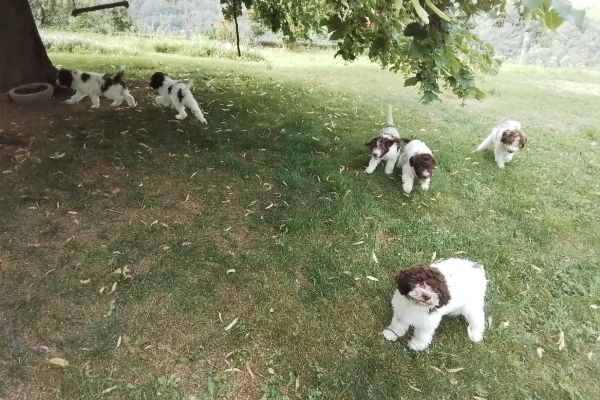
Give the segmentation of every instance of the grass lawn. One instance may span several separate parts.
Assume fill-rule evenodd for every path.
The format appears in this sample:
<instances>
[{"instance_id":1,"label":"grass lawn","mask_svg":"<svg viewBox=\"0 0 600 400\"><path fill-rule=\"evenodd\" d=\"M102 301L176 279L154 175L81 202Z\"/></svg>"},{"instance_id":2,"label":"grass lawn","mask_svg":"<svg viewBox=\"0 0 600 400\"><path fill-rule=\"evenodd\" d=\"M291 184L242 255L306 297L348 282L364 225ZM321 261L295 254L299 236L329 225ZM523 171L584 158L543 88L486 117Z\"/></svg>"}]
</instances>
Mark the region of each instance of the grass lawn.
<instances>
[{"instance_id":1,"label":"grass lawn","mask_svg":"<svg viewBox=\"0 0 600 400\"><path fill-rule=\"evenodd\" d=\"M49 54L56 64L87 70L111 71L115 65L126 65L139 107L111 110L104 98L101 109L89 111L89 99L75 106L60 104L31 111L1 104L0 135L0 398L5 399L478 399L600 399L600 207L599 150L600 134L600 73L504 67L502 73L483 82L489 98L464 105L449 96L440 104L421 106L413 88L403 88L403 79L362 61L348 65L322 52L291 53L275 49L264 51L265 61L257 62L150 54L133 56ZM446 318L426 353L409 351L406 338L394 343L385 342L380 331L390 322L393 276L401 267L455 256L467 257L485 265L489 280L486 339L479 345L469 342L462 318ZM379 168L372 177L361 172L369 159L364 143L379 131L387 104L393 104L395 120L403 136L425 140L441 161L429 191L403 195L397 172L390 178ZM195 91L210 124L203 126L192 119L174 121L175 111L155 109L145 83L155 69L195 80ZM504 171L497 168L491 155L471 152L493 125L506 118L520 119L531 142ZM48 363L52 357L69 361L65 368Z\"/></svg>"}]
</instances>

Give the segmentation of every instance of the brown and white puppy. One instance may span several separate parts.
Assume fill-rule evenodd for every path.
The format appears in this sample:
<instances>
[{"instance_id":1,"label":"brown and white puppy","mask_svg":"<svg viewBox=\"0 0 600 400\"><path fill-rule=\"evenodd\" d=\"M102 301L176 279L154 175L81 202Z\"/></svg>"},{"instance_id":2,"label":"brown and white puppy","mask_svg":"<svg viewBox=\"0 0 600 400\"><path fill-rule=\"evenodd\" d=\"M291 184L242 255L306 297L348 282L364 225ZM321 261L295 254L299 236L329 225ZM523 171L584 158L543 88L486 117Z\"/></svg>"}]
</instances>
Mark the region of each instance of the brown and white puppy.
<instances>
[{"instance_id":1,"label":"brown and white puppy","mask_svg":"<svg viewBox=\"0 0 600 400\"><path fill-rule=\"evenodd\" d=\"M410 140L402 150L398 159L398 164L402 169L402 185L405 193L410 193L413 188L413 180L417 177L423 190L429 190L430 180L433 175L434 171L437 167L437 160L427 145L423 142L419 140Z\"/></svg>"},{"instance_id":2,"label":"brown and white puppy","mask_svg":"<svg viewBox=\"0 0 600 400\"><path fill-rule=\"evenodd\" d=\"M388 327L382 333L387 341L396 341L405 334L410 326L414 326L414 334L409 343L410 348L417 351L426 349L431 342L434 334L443 316L448 315L463 315L468 323L468 337L474 342L482 341L485 325L484 304L487 282L483 265L464 259L449 259L430 265L418 264L408 269L400 271L395 278L397 287L392 299L393 317Z\"/></svg>"},{"instance_id":3,"label":"brown and white puppy","mask_svg":"<svg viewBox=\"0 0 600 400\"><path fill-rule=\"evenodd\" d=\"M504 168L506 163L512 160L514 154L524 148L528 140L524 133L521 130L521 125L519 121L509 120L500 125L496 126L484 141L477 147L476 151L481 151L487 149L494 149L495 159L499 168Z\"/></svg>"},{"instance_id":4,"label":"brown and white puppy","mask_svg":"<svg viewBox=\"0 0 600 400\"><path fill-rule=\"evenodd\" d=\"M378 136L369 141L365 145L369 147L371 151L371 158L368 165L365 170L366 174L371 174L382 161L385 161L385 167L384 171L388 175L392 173L395 166L402 146L405 142L400 137L399 133L394 125L391 106L388 106L387 120L384 128L382 128Z\"/></svg>"}]
</instances>

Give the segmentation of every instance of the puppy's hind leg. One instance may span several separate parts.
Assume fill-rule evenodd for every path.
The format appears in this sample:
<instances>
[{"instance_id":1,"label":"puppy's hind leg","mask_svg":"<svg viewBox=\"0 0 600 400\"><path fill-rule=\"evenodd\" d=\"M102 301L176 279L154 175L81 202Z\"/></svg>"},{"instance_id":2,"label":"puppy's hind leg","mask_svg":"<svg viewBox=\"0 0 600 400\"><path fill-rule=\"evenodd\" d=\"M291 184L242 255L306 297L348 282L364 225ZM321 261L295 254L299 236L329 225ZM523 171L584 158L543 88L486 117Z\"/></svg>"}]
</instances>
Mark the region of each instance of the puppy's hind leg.
<instances>
[{"instance_id":1,"label":"puppy's hind leg","mask_svg":"<svg viewBox=\"0 0 600 400\"><path fill-rule=\"evenodd\" d=\"M188 106L199 121L204 124L207 124L207 122L202 111L197 102L191 95L188 98Z\"/></svg>"},{"instance_id":2,"label":"puppy's hind leg","mask_svg":"<svg viewBox=\"0 0 600 400\"><path fill-rule=\"evenodd\" d=\"M469 339L474 342L479 342L483 339L483 335L485 328L485 318L484 314L483 305L478 305L477 307L473 306L464 310L462 314L463 314L468 323L468 328L467 330Z\"/></svg>"},{"instance_id":3,"label":"puppy's hind leg","mask_svg":"<svg viewBox=\"0 0 600 400\"><path fill-rule=\"evenodd\" d=\"M110 106L115 107L117 107L121 105L123 101L123 97L121 96L114 98L113 104L112 102L110 105Z\"/></svg>"},{"instance_id":4,"label":"puppy's hind leg","mask_svg":"<svg viewBox=\"0 0 600 400\"><path fill-rule=\"evenodd\" d=\"M125 100L128 105L129 106L133 108L134 107L136 107L136 102L132 95L131 95L127 89L126 88L123 92L123 96Z\"/></svg>"},{"instance_id":5,"label":"puppy's hind leg","mask_svg":"<svg viewBox=\"0 0 600 400\"><path fill-rule=\"evenodd\" d=\"M96 109L100 107L100 100L99 96L95 95L96 96L90 96L91 102L92 100L92 104L91 108L93 109Z\"/></svg>"},{"instance_id":6,"label":"puppy's hind leg","mask_svg":"<svg viewBox=\"0 0 600 400\"><path fill-rule=\"evenodd\" d=\"M176 119L181 120L185 119L187 116L187 112L186 114L185 108L182 103L173 102L173 106L178 112L178 113L175 117Z\"/></svg>"}]
</instances>

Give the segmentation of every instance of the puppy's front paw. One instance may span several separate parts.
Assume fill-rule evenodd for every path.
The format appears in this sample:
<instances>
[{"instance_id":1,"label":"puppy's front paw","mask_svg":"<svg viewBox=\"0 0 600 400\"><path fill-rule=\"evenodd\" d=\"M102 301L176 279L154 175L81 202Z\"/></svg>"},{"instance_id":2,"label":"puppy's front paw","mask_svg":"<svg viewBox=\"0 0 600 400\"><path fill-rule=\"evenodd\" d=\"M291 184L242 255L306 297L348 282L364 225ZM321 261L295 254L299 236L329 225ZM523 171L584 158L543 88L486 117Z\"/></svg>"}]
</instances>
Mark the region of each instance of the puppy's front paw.
<instances>
[{"instance_id":1,"label":"puppy's front paw","mask_svg":"<svg viewBox=\"0 0 600 400\"><path fill-rule=\"evenodd\" d=\"M97 109L101 106L97 105L93 105L89 108L93 109Z\"/></svg>"},{"instance_id":2,"label":"puppy's front paw","mask_svg":"<svg viewBox=\"0 0 600 400\"><path fill-rule=\"evenodd\" d=\"M481 342L483 339L483 330L476 328L478 329L476 329L469 325L468 330L468 336L471 341L476 342L474 343Z\"/></svg>"},{"instance_id":3,"label":"puppy's front paw","mask_svg":"<svg viewBox=\"0 0 600 400\"><path fill-rule=\"evenodd\" d=\"M384 329L382 333L384 337L387 341L395 341L399 338L397 334L391 330L387 328L385 329Z\"/></svg>"},{"instance_id":4,"label":"puppy's front paw","mask_svg":"<svg viewBox=\"0 0 600 400\"><path fill-rule=\"evenodd\" d=\"M179 114L175 116L176 119L181 120L185 119L188 116L186 115L181 115Z\"/></svg>"},{"instance_id":5,"label":"puppy's front paw","mask_svg":"<svg viewBox=\"0 0 600 400\"><path fill-rule=\"evenodd\" d=\"M208 124L207 120L203 118L199 120L201 121L200 122L203 124Z\"/></svg>"},{"instance_id":6,"label":"puppy's front paw","mask_svg":"<svg viewBox=\"0 0 600 400\"><path fill-rule=\"evenodd\" d=\"M75 101L73 100L68 99L64 101L65 104L69 104L70 105L75 104Z\"/></svg>"},{"instance_id":7,"label":"puppy's front paw","mask_svg":"<svg viewBox=\"0 0 600 400\"><path fill-rule=\"evenodd\" d=\"M374 169L371 169L367 167L368 168L365 168L364 172L368 174L372 174L374 171Z\"/></svg>"},{"instance_id":8,"label":"puppy's front paw","mask_svg":"<svg viewBox=\"0 0 600 400\"><path fill-rule=\"evenodd\" d=\"M412 339L408 344L410 349L414 350L415 351L420 351L424 350L428 347L430 343L428 342Z\"/></svg>"}]
</instances>

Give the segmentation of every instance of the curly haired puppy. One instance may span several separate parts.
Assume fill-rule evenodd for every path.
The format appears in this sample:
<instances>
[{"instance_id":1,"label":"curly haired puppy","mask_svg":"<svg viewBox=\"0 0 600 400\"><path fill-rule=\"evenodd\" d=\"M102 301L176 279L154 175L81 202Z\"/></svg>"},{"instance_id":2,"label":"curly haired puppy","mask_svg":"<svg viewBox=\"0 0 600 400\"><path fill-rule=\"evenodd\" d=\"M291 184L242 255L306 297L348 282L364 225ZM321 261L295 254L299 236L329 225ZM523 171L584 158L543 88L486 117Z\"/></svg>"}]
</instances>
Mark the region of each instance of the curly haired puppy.
<instances>
[{"instance_id":1,"label":"curly haired puppy","mask_svg":"<svg viewBox=\"0 0 600 400\"><path fill-rule=\"evenodd\" d=\"M371 174L382 161L385 161L385 173L390 174L392 173L398 158L400 149L405 142L401 139L399 134L394 125L392 113L392 107L388 106L387 120L386 125L380 132L378 136L365 144L367 146L371 149L371 160L365 170L366 174Z\"/></svg>"},{"instance_id":2,"label":"curly haired puppy","mask_svg":"<svg viewBox=\"0 0 600 400\"><path fill-rule=\"evenodd\" d=\"M189 108L199 121L204 124L208 124L196 100L193 96L189 87L183 83L172 79L162 72L155 72L151 77L149 86L157 91L159 95L154 99L159 106L168 107L173 107L179 113L174 117L179 120L184 120L187 116L185 108Z\"/></svg>"},{"instance_id":3,"label":"curly haired puppy","mask_svg":"<svg viewBox=\"0 0 600 400\"><path fill-rule=\"evenodd\" d=\"M112 106L119 106L125 100L130 107L136 107L136 102L129 92L123 79L124 71L120 70L114 75L80 71L74 70L60 69L57 74L57 85L72 88L77 91L73 96L64 102L68 104L75 104L89 96L92 103L92 108L99 108L100 104L100 95L113 100Z\"/></svg>"},{"instance_id":4,"label":"curly haired puppy","mask_svg":"<svg viewBox=\"0 0 600 400\"><path fill-rule=\"evenodd\" d=\"M402 185L405 193L410 193L413 188L413 180L417 177L423 190L429 190L430 180L437 166L437 160L427 145L423 142L419 140L410 140L402 150L398 159L398 165L401 165L402 171Z\"/></svg>"},{"instance_id":5,"label":"curly haired puppy","mask_svg":"<svg viewBox=\"0 0 600 400\"><path fill-rule=\"evenodd\" d=\"M493 148L496 162L499 168L504 168L506 163L512 160L513 156L525 146L528 140L522 131L520 122L512 120L509 120L495 127L487 138L477 147L476 151L480 151Z\"/></svg>"},{"instance_id":6,"label":"curly haired puppy","mask_svg":"<svg viewBox=\"0 0 600 400\"><path fill-rule=\"evenodd\" d=\"M393 316L390 325L382 331L386 340L395 341L406 333L410 326L414 326L414 334L408 346L415 351L425 350L430 344L436 329L445 315L463 315L468 323L467 335L474 343L482 340L485 327L484 304L487 282L483 265L464 259L449 259L430 265L418 264L406 270L400 271L395 278L397 286L392 298Z\"/></svg>"}]
</instances>

